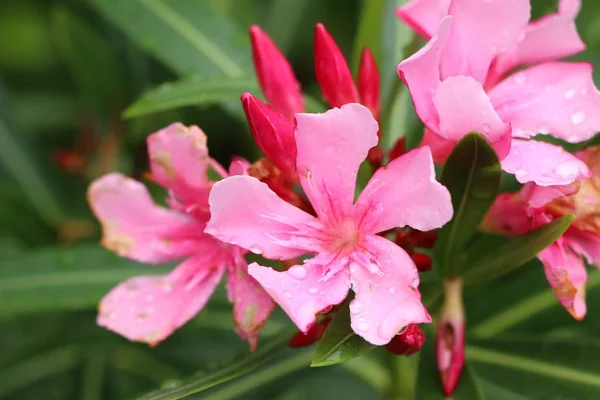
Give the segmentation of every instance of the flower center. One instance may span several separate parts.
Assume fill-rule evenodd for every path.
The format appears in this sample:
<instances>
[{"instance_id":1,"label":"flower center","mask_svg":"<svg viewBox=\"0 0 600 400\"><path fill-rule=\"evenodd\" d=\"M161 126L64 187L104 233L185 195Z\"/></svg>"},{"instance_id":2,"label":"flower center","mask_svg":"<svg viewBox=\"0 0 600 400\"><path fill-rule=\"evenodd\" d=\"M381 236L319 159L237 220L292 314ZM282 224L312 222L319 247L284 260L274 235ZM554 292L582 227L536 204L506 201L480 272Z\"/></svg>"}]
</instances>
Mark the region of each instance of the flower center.
<instances>
[{"instance_id":1,"label":"flower center","mask_svg":"<svg viewBox=\"0 0 600 400\"><path fill-rule=\"evenodd\" d=\"M331 225L326 231L328 238L328 246L332 252L337 252L344 254L351 252L356 246L360 239L361 235L356 223L351 219L345 218L340 221Z\"/></svg>"}]
</instances>

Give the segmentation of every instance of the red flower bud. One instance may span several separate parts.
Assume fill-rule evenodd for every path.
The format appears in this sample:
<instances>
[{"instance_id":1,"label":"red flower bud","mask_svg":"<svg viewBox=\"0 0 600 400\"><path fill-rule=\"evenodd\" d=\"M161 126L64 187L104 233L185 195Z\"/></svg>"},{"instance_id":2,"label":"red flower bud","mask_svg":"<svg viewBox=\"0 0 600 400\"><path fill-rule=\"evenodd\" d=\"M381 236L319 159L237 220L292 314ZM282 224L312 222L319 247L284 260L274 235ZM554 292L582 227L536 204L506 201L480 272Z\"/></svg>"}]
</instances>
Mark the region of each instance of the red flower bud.
<instances>
[{"instance_id":1,"label":"red flower bud","mask_svg":"<svg viewBox=\"0 0 600 400\"><path fill-rule=\"evenodd\" d=\"M323 320L314 324L306 333L300 332L295 335L288 343L289 347L303 347L311 345L319 340L322 336L325 331L331 320L332 319L323 319Z\"/></svg>"},{"instance_id":2,"label":"red flower bud","mask_svg":"<svg viewBox=\"0 0 600 400\"><path fill-rule=\"evenodd\" d=\"M315 53L315 71L317 80L321 88L323 96L332 107L339 107L345 104L359 101L359 96L348 65L341 51L331 36L322 24L316 24L314 41Z\"/></svg>"},{"instance_id":3,"label":"red flower bud","mask_svg":"<svg viewBox=\"0 0 600 400\"><path fill-rule=\"evenodd\" d=\"M251 26L250 33L255 70L262 90L270 105L290 121L293 121L295 113L304 112L304 103L299 83L289 63L267 34L257 26Z\"/></svg>"},{"instance_id":4,"label":"red flower bud","mask_svg":"<svg viewBox=\"0 0 600 400\"><path fill-rule=\"evenodd\" d=\"M360 102L370 109L375 119L379 120L380 112L380 80L379 73L375 58L369 48L366 47L362 52L359 66L358 77L358 89L360 96Z\"/></svg>"},{"instance_id":5,"label":"red flower bud","mask_svg":"<svg viewBox=\"0 0 600 400\"><path fill-rule=\"evenodd\" d=\"M445 301L441 313L440 322L437 327L436 346L436 353L437 365L444 394L448 397L451 396L457 385L464 364L465 332L465 326L464 307L462 297L462 280L459 278L448 278L444 282Z\"/></svg>"},{"instance_id":6,"label":"red flower bud","mask_svg":"<svg viewBox=\"0 0 600 400\"><path fill-rule=\"evenodd\" d=\"M431 270L432 266L432 261L430 257L425 254L421 253L415 253L411 255L411 256L419 272L426 272Z\"/></svg>"},{"instance_id":7,"label":"red flower bud","mask_svg":"<svg viewBox=\"0 0 600 400\"><path fill-rule=\"evenodd\" d=\"M389 152L389 157L390 161L391 161L401 156L406 153L406 150L405 137L400 137L397 141L394 146Z\"/></svg>"},{"instance_id":8,"label":"red flower bud","mask_svg":"<svg viewBox=\"0 0 600 400\"><path fill-rule=\"evenodd\" d=\"M419 351L425 342L425 337L418 324L410 324L403 333L395 336L386 346L388 352L395 355L410 355Z\"/></svg>"},{"instance_id":9,"label":"red flower bud","mask_svg":"<svg viewBox=\"0 0 600 400\"><path fill-rule=\"evenodd\" d=\"M255 140L259 147L272 162L283 174L293 180L296 179L295 165L296 157L296 146L294 136L294 127L292 123L270 107L248 93L244 93L241 97L244 110L250 129Z\"/></svg>"},{"instance_id":10,"label":"red flower bud","mask_svg":"<svg viewBox=\"0 0 600 400\"><path fill-rule=\"evenodd\" d=\"M437 232L433 231L423 231L413 230L412 232L414 236L414 242L416 247L427 248L433 248L437 240L438 236Z\"/></svg>"},{"instance_id":11,"label":"red flower bud","mask_svg":"<svg viewBox=\"0 0 600 400\"><path fill-rule=\"evenodd\" d=\"M370 149L367 156L367 159L369 163L374 170L376 170L382 166L384 157L384 153L383 152L379 146L375 146Z\"/></svg>"}]
</instances>

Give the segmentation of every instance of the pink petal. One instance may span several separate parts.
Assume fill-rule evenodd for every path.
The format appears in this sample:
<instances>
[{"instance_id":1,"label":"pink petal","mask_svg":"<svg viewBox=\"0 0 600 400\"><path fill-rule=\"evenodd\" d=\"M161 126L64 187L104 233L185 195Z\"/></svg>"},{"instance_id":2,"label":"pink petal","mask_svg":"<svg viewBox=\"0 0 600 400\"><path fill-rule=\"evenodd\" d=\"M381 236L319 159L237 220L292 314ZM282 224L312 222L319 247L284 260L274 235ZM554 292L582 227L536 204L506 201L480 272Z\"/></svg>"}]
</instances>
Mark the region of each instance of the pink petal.
<instances>
[{"instance_id":1,"label":"pink petal","mask_svg":"<svg viewBox=\"0 0 600 400\"><path fill-rule=\"evenodd\" d=\"M237 263L230 265L228 272L227 288L229 300L234 304L233 316L237 333L244 339L248 340L252 350L256 349L259 334L260 330L269 317L274 308L274 303L270 296L265 291L247 272L248 266L242 255L237 257Z\"/></svg>"},{"instance_id":2,"label":"pink petal","mask_svg":"<svg viewBox=\"0 0 600 400\"><path fill-rule=\"evenodd\" d=\"M110 173L93 182L88 191L88 201L94 213L102 225L103 229L102 245L115 252L121 256L148 263L158 263L172 261L191 254L197 250L199 246L211 240L203 232L204 227L201 223L184 214L156 206L143 184L117 173Z\"/></svg>"},{"instance_id":3,"label":"pink petal","mask_svg":"<svg viewBox=\"0 0 600 400\"><path fill-rule=\"evenodd\" d=\"M233 176L236 175L248 175L248 168L249 168L251 164L245 159L241 157L234 157L234 158L231 162L229 169L229 175Z\"/></svg>"},{"instance_id":4,"label":"pink petal","mask_svg":"<svg viewBox=\"0 0 600 400\"><path fill-rule=\"evenodd\" d=\"M135 277L121 283L108 293L102 300L99 307L98 324L125 337L129 340L144 342L154 345L159 343L192 318L202 309L220 281L223 271L222 267L217 268L209 266L205 257L192 257L183 263L168 275L160 276L143 276Z\"/></svg>"},{"instance_id":5,"label":"pink petal","mask_svg":"<svg viewBox=\"0 0 600 400\"><path fill-rule=\"evenodd\" d=\"M448 12L451 0L411 0L396 10L396 16L404 22L419 35L428 40L433 36L441 20Z\"/></svg>"},{"instance_id":6,"label":"pink petal","mask_svg":"<svg viewBox=\"0 0 600 400\"><path fill-rule=\"evenodd\" d=\"M410 226L415 229L425 231L441 227L451 219L453 211L450 195L446 188L436 181L434 167L430 149L426 147L420 147L392 161L377 171L373 176L359 198L356 205L358 215L364 215L361 230L368 233L377 233L398 227Z\"/></svg>"},{"instance_id":7,"label":"pink petal","mask_svg":"<svg viewBox=\"0 0 600 400\"><path fill-rule=\"evenodd\" d=\"M286 118L291 121L293 120L295 113L304 111L304 103L299 83L289 63L285 57L266 33L257 26L253 25L250 29L254 64L257 76L262 90L272 107L279 112Z\"/></svg>"},{"instance_id":8,"label":"pink petal","mask_svg":"<svg viewBox=\"0 0 600 400\"><path fill-rule=\"evenodd\" d=\"M439 128L439 118L433 102L433 95L437 89L440 83L440 56L447 40L452 23L452 16L447 16L442 19L437 32L427 44L415 54L398 64L397 70L400 78L404 81L410 91L415 110L417 114L426 127L437 132Z\"/></svg>"},{"instance_id":9,"label":"pink petal","mask_svg":"<svg viewBox=\"0 0 600 400\"><path fill-rule=\"evenodd\" d=\"M579 181L567 185L557 186L539 186L532 182L525 185L522 190L522 195L525 200L526 199L528 207L539 208L556 199L575 194L579 189Z\"/></svg>"},{"instance_id":10,"label":"pink petal","mask_svg":"<svg viewBox=\"0 0 600 400\"><path fill-rule=\"evenodd\" d=\"M600 237L595 233L579 230L571 227L564 236L571 248L576 252L584 256L589 264L597 266L600 266Z\"/></svg>"},{"instance_id":11,"label":"pink petal","mask_svg":"<svg viewBox=\"0 0 600 400\"><path fill-rule=\"evenodd\" d=\"M500 141L505 137L510 138L510 126L499 117L480 83L467 76L456 76L448 78L441 82L434 96L434 103L439 116L439 135L447 139L457 141L470 132L479 132L492 143Z\"/></svg>"},{"instance_id":12,"label":"pink petal","mask_svg":"<svg viewBox=\"0 0 600 400\"><path fill-rule=\"evenodd\" d=\"M423 139L420 146L428 146L431 150L433 159L435 164L445 164L448 157L452 151L457 142L442 137L438 135L429 129L425 127Z\"/></svg>"},{"instance_id":13,"label":"pink petal","mask_svg":"<svg viewBox=\"0 0 600 400\"><path fill-rule=\"evenodd\" d=\"M555 186L566 185L581 179L590 177L591 173L586 164L559 146L544 142L514 139L512 142L510 152L506 158L501 161L502 169L508 173L515 174L516 179L521 183L534 182L538 185L543 186Z\"/></svg>"},{"instance_id":14,"label":"pink petal","mask_svg":"<svg viewBox=\"0 0 600 400\"><path fill-rule=\"evenodd\" d=\"M280 272L254 263L250 264L248 268L249 274L256 279L259 283L282 308L301 331L306 333L315 321L315 315L321 311L341 302L346 298L350 284L348 273L345 269L341 269L327 280L323 279L325 270L323 257L317 257L299 265L293 266L287 271Z\"/></svg>"},{"instance_id":15,"label":"pink petal","mask_svg":"<svg viewBox=\"0 0 600 400\"><path fill-rule=\"evenodd\" d=\"M240 246L257 254L263 254L266 258L284 260L293 258L320 248L314 237L314 228L318 223L315 218L281 199L265 184L255 178L247 176L233 176L216 183L213 187L209 199L211 218L205 231L209 234L224 242Z\"/></svg>"},{"instance_id":16,"label":"pink petal","mask_svg":"<svg viewBox=\"0 0 600 400\"><path fill-rule=\"evenodd\" d=\"M528 137L539 133L550 134L555 137L572 143L584 141L594 136L600 129L600 93L596 88L592 79L592 65L587 63L552 62L539 65L517 73L502 82L489 93L490 98L500 117L511 124L517 136Z\"/></svg>"},{"instance_id":17,"label":"pink petal","mask_svg":"<svg viewBox=\"0 0 600 400\"><path fill-rule=\"evenodd\" d=\"M506 50L516 42L528 23L530 15L530 0L496 1L466 0L455 0L450 3L449 13L454 19L448 40L448 46L445 46L441 61L441 73L443 78L461 75L469 76L483 84L485 81L491 64L496 55Z\"/></svg>"},{"instance_id":18,"label":"pink petal","mask_svg":"<svg viewBox=\"0 0 600 400\"><path fill-rule=\"evenodd\" d=\"M584 50L586 46L578 35L575 20L581 5L581 0L561 0L558 13L548 15L530 23L525 30L524 35L507 51L496 58L493 65L494 75L501 77L515 67L522 65L531 65L549 61L555 61L578 53Z\"/></svg>"},{"instance_id":19,"label":"pink petal","mask_svg":"<svg viewBox=\"0 0 600 400\"><path fill-rule=\"evenodd\" d=\"M350 269L352 288L356 295L354 300L350 303L351 321L351 327L359 335L372 344L379 345L387 344L393 337L410 324L427 323L431 322L431 317L421 302L421 296L418 290L419 280L418 272L412 260L405 251L393 243L379 236L368 235L361 244L368 253L370 258L378 264L382 274L376 274L370 271L367 265L351 264Z\"/></svg>"},{"instance_id":20,"label":"pink petal","mask_svg":"<svg viewBox=\"0 0 600 400\"><path fill-rule=\"evenodd\" d=\"M483 231L501 234L508 236L516 236L525 234L533 228L533 222L531 217L528 213L527 206L520 193L501 193L496 198L493 204L482 221L480 228Z\"/></svg>"},{"instance_id":21,"label":"pink petal","mask_svg":"<svg viewBox=\"0 0 600 400\"><path fill-rule=\"evenodd\" d=\"M296 118L297 124L295 133L297 146L297 170L302 186L318 215L322 218L332 218L350 209L353 201L357 175L360 164L365 160L369 149L377 144L378 125L368 109L360 104L351 103L328 111L322 114L297 114Z\"/></svg>"},{"instance_id":22,"label":"pink petal","mask_svg":"<svg viewBox=\"0 0 600 400\"><path fill-rule=\"evenodd\" d=\"M193 204L206 210L208 193L210 189L210 183L207 176L207 171L209 164L208 150L206 146L206 136L202 130L195 126L187 127L179 123L175 123L149 136L147 140L150 163L153 179L164 187L172 191L176 198L185 206Z\"/></svg>"},{"instance_id":23,"label":"pink petal","mask_svg":"<svg viewBox=\"0 0 600 400\"><path fill-rule=\"evenodd\" d=\"M538 258L542 261L547 279L551 286L556 296L561 303L571 314L575 319L580 320L586 315L585 292L585 286L587 279L587 272L581 258L571 250L562 238L557 241L538 254Z\"/></svg>"}]
</instances>

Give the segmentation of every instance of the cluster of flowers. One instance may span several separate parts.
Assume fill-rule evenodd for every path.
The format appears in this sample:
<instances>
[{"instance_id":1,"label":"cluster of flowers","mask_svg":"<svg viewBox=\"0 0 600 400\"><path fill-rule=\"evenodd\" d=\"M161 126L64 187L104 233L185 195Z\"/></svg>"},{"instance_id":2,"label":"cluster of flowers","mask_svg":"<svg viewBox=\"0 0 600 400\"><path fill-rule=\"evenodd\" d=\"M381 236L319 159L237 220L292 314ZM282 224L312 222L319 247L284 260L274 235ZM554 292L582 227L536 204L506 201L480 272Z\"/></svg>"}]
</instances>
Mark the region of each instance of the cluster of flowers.
<instances>
[{"instance_id":1,"label":"cluster of flowers","mask_svg":"<svg viewBox=\"0 0 600 400\"><path fill-rule=\"evenodd\" d=\"M300 86L288 62L267 35L258 26L250 29L256 73L268 105L246 92L240 97L252 134L266 156L253 163L235 157L227 171L209 156L203 131L176 123L147 138L152 180L168 189L167 208L156 206L143 184L116 173L99 178L89 189L89 203L103 226L103 245L122 256L150 264L186 259L168 275L135 277L120 284L101 301L98 323L132 340L156 344L197 314L204 306L225 273L237 333L255 348L260 330L277 302L302 332L319 336L328 322L331 308L345 301L351 288L354 293L349 304L352 330L372 344L385 345L395 354L410 354L424 342L417 324L432 322L419 293L419 272L431 268L431 260L414 249L432 247L435 240L434 230L450 220L453 212L449 191L435 180L434 162L443 163L458 140L471 131L480 132L494 146L504 170L525 185L519 193L500 195L481 228L517 236L571 212L577 219L563 237L539 254L549 282L561 303L579 320L585 313L585 269L581 254L592 264L600 262L600 184L594 172L600 172L600 149L591 148L574 155L557 145L531 139L539 133L574 143L590 139L600 128L600 93L594 86L590 64L556 61L585 49L574 24L581 0L561 0L558 12L530 22L530 0L412 0L397 11L398 16L429 43L398 65L398 74L408 87L417 114L425 126L423 145L407 153L401 140L388 153L378 147L380 106L379 70L369 49L364 49L356 83L337 44L321 24L315 27L315 71L323 96L332 109L322 114L306 114ZM375 171L361 194L356 192L357 170L366 159ZM283 261L281 271L245 261L248 250L267 259ZM450 376L447 391L451 391L461 367L440 367ZM443 365L459 354L438 349ZM210 168L223 178L216 183L207 178ZM453 342L460 345L464 331Z\"/></svg>"}]
</instances>

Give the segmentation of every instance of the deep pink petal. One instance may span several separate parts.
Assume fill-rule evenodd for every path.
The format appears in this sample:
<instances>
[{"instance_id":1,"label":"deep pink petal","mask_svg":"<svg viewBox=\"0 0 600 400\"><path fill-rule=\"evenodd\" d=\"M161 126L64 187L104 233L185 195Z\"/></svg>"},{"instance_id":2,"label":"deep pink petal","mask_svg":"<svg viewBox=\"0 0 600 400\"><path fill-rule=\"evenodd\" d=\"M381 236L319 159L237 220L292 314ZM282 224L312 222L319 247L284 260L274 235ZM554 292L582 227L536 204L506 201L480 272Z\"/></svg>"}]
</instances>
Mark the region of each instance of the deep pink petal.
<instances>
[{"instance_id":1,"label":"deep pink petal","mask_svg":"<svg viewBox=\"0 0 600 400\"><path fill-rule=\"evenodd\" d=\"M102 300L99 307L98 324L125 337L129 340L144 342L154 345L162 341L178 328L195 316L204 306L218 284L223 273L223 267L215 267L208 262L212 261L203 256L189 258L172 272L163 276L143 276L135 277L121 283L108 293Z\"/></svg>"},{"instance_id":2,"label":"deep pink petal","mask_svg":"<svg viewBox=\"0 0 600 400\"><path fill-rule=\"evenodd\" d=\"M102 225L103 229L102 245L115 252L121 256L148 263L158 263L175 260L191 254L197 250L199 246L211 245L211 239L203 233L204 225L184 214L155 205L149 193L141 183L117 173L113 173L104 176L93 182L88 191L88 201L94 213Z\"/></svg>"},{"instance_id":3,"label":"deep pink petal","mask_svg":"<svg viewBox=\"0 0 600 400\"><path fill-rule=\"evenodd\" d=\"M348 273L345 269L341 269L327 280L323 279L325 271L321 257L317 257L299 265L293 266L287 271L280 272L254 263L249 265L248 271L282 308L301 331L306 333L314 323L316 314L332 305L338 304L346 298L350 284Z\"/></svg>"},{"instance_id":4,"label":"deep pink petal","mask_svg":"<svg viewBox=\"0 0 600 400\"><path fill-rule=\"evenodd\" d=\"M417 230L425 231L441 227L451 219L453 213L451 199L448 190L435 179L435 172L430 149L425 146L414 150L392 161L387 165L379 169L373 176L360 196L356 205L359 215L364 215L361 228L364 232L376 233L399 227L409 226Z\"/></svg>"},{"instance_id":5,"label":"deep pink petal","mask_svg":"<svg viewBox=\"0 0 600 400\"><path fill-rule=\"evenodd\" d=\"M511 124L516 135L522 137L529 137L538 133L547 134L573 143L587 140L600 131L600 93L594 84L592 77L592 66L587 63L552 62L539 65L517 73L503 81L488 94L500 117Z\"/></svg>"},{"instance_id":6,"label":"deep pink petal","mask_svg":"<svg viewBox=\"0 0 600 400\"><path fill-rule=\"evenodd\" d=\"M252 177L246 176L233 176L216 183L213 188L209 198L211 217L206 229L207 233L224 242L236 245L271 259L290 259L318 249L316 245L312 227L318 223L315 218L281 199L265 184Z\"/></svg>"},{"instance_id":7,"label":"deep pink petal","mask_svg":"<svg viewBox=\"0 0 600 400\"><path fill-rule=\"evenodd\" d=\"M558 13L548 15L530 23L519 40L504 53L497 57L493 65L493 75L501 77L515 67L522 65L531 65L549 61L555 61L578 53L585 50L585 45L579 36L575 23L575 18L580 10L581 0L561 0Z\"/></svg>"},{"instance_id":8,"label":"deep pink petal","mask_svg":"<svg viewBox=\"0 0 600 400\"><path fill-rule=\"evenodd\" d=\"M589 264L600 267L600 237L594 233L585 231L581 231L575 228L570 228L565 234L564 236L571 248L578 253L584 256Z\"/></svg>"},{"instance_id":9,"label":"deep pink petal","mask_svg":"<svg viewBox=\"0 0 600 400\"><path fill-rule=\"evenodd\" d=\"M419 35L428 40L435 34L441 20L448 12L451 0L411 0L396 10L396 16L404 22Z\"/></svg>"},{"instance_id":10,"label":"deep pink petal","mask_svg":"<svg viewBox=\"0 0 600 400\"><path fill-rule=\"evenodd\" d=\"M236 263L231 264L228 269L227 288L229 300L234 304L233 315L236 331L240 336L248 341L253 351L256 347L260 330L269 317L274 308L274 302L268 294L247 272L248 266L243 257L238 254Z\"/></svg>"},{"instance_id":11,"label":"deep pink petal","mask_svg":"<svg viewBox=\"0 0 600 400\"><path fill-rule=\"evenodd\" d=\"M534 182L541 186L555 186L566 185L581 179L588 178L592 175L585 163L563 149L562 147L545 142L513 139L510 152L507 157L502 160L502 169L507 172L515 175L516 179L521 183Z\"/></svg>"},{"instance_id":12,"label":"deep pink petal","mask_svg":"<svg viewBox=\"0 0 600 400\"><path fill-rule=\"evenodd\" d=\"M207 170L210 163L206 143L206 136L202 130L195 126L187 127L179 123L175 123L149 136L147 140L150 163L153 179L164 187L170 190L184 206L193 205L206 211L208 194L210 189L210 183L207 176Z\"/></svg>"},{"instance_id":13,"label":"deep pink petal","mask_svg":"<svg viewBox=\"0 0 600 400\"><path fill-rule=\"evenodd\" d=\"M565 241L560 239L538 254L538 258L542 261L547 279L551 286L556 296L561 303L571 314L575 319L580 320L586 315L585 292L585 286L587 279L587 272L581 258L570 249Z\"/></svg>"},{"instance_id":14,"label":"deep pink petal","mask_svg":"<svg viewBox=\"0 0 600 400\"><path fill-rule=\"evenodd\" d=\"M421 296L418 290L419 280L418 272L412 260L405 251L395 244L380 236L368 235L361 244L368 255L378 266L382 274L377 274L369 270L368 266L352 262L350 269L352 288L356 295L354 300L350 303L351 321L351 327L359 335L372 344L381 345L387 344L393 337L410 324L431 323L431 317L421 302Z\"/></svg>"},{"instance_id":15,"label":"deep pink petal","mask_svg":"<svg viewBox=\"0 0 600 400\"><path fill-rule=\"evenodd\" d=\"M430 129L437 132L439 128L439 118L433 102L433 95L437 89L440 83L440 56L449 35L450 28L452 24L452 17L448 16L443 18L437 32L427 44L421 49L410 57L401 62L397 68L398 75L405 83L410 91L415 110L422 122Z\"/></svg>"},{"instance_id":16,"label":"deep pink petal","mask_svg":"<svg viewBox=\"0 0 600 400\"><path fill-rule=\"evenodd\" d=\"M505 51L516 42L528 23L530 15L530 0L494 1L468 0L453 0L450 5L449 13L454 19L448 40L448 44L444 49L441 61L441 73L443 78L461 75L469 76L482 84L485 83L489 68L496 55Z\"/></svg>"},{"instance_id":17,"label":"deep pink petal","mask_svg":"<svg viewBox=\"0 0 600 400\"><path fill-rule=\"evenodd\" d=\"M496 198L491 207L486 214L481 224L480 229L484 231L509 236L523 235L533 228L533 224L532 217L528 214L527 205L520 193L501 193Z\"/></svg>"},{"instance_id":18,"label":"deep pink petal","mask_svg":"<svg viewBox=\"0 0 600 400\"><path fill-rule=\"evenodd\" d=\"M348 211L353 203L357 175L360 164L365 160L369 149L377 144L378 125L368 109L360 104L352 103L328 111L322 114L298 114L296 118L297 124L295 133L297 146L297 170L302 186L318 215L326 219Z\"/></svg>"},{"instance_id":19,"label":"deep pink petal","mask_svg":"<svg viewBox=\"0 0 600 400\"><path fill-rule=\"evenodd\" d=\"M234 157L230 164L228 173L232 176L237 175L248 175L248 170L251 164L245 159L241 157Z\"/></svg>"},{"instance_id":20,"label":"deep pink petal","mask_svg":"<svg viewBox=\"0 0 600 400\"><path fill-rule=\"evenodd\" d=\"M360 99L360 103L368 107L372 113L375 119L379 120L380 110L381 93L380 88L380 76L378 67L374 56L369 48L365 47L361 54L361 56L357 80Z\"/></svg>"},{"instance_id":21,"label":"deep pink petal","mask_svg":"<svg viewBox=\"0 0 600 400\"><path fill-rule=\"evenodd\" d=\"M434 163L439 164L444 164L452 151L457 142L444 138L433 132L429 129L425 127L423 139L420 146L428 146L431 150Z\"/></svg>"},{"instance_id":22,"label":"deep pink petal","mask_svg":"<svg viewBox=\"0 0 600 400\"><path fill-rule=\"evenodd\" d=\"M504 137L510 137L510 126L499 117L480 83L467 76L456 76L448 78L441 82L434 96L434 103L439 116L439 135L447 139L457 141L470 132L477 132L483 135L492 143L499 141Z\"/></svg>"}]
</instances>

